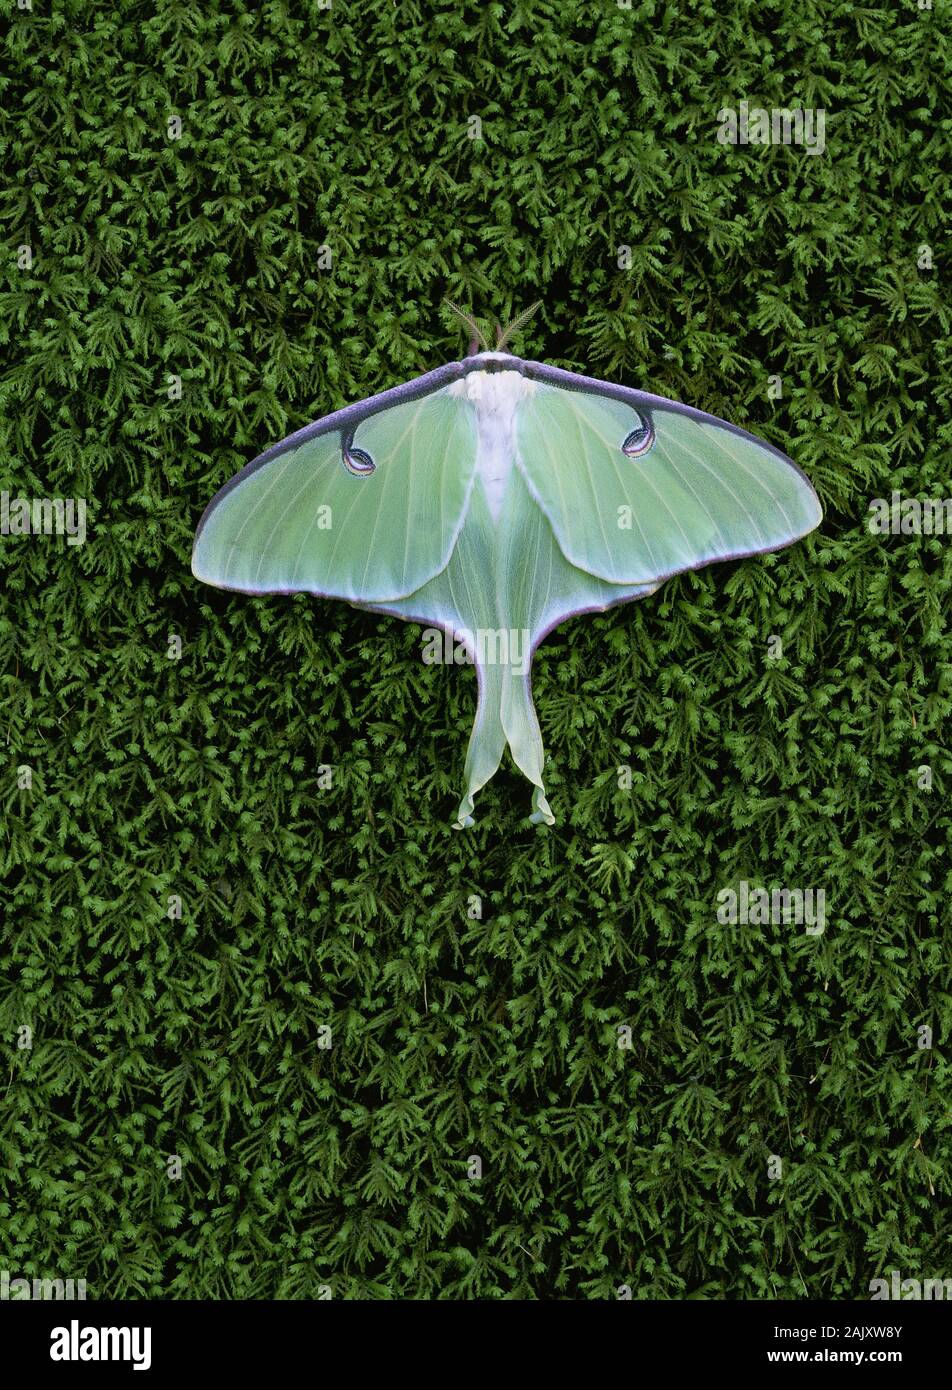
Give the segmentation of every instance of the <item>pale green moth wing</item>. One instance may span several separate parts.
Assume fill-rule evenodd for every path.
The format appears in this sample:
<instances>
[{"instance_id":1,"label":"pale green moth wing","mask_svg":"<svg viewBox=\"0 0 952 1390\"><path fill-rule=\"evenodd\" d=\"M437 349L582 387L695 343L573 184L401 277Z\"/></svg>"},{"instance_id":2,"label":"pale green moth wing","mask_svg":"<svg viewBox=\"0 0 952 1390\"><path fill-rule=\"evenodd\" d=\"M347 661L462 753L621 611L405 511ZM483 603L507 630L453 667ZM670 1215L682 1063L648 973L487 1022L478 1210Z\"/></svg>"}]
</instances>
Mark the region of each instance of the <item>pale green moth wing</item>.
<instances>
[{"instance_id":1,"label":"pale green moth wing","mask_svg":"<svg viewBox=\"0 0 952 1390\"><path fill-rule=\"evenodd\" d=\"M252 462L212 500L197 530L192 569L206 582L253 593L307 591L428 625L424 639L452 635L435 659L452 660L464 648L476 665L479 701L464 768L465 792L457 814L457 829L473 824L474 795L494 774L506 749L534 787L532 821L553 823L543 784L544 748L531 694L531 654L549 631L570 616L646 596L667 576L714 561L778 549L815 528L822 516L810 482L786 455L741 430L675 402L487 350L309 425Z\"/></svg>"},{"instance_id":2,"label":"pale green moth wing","mask_svg":"<svg viewBox=\"0 0 952 1390\"><path fill-rule=\"evenodd\" d=\"M191 562L196 577L219 587L255 593L304 591L364 603L398 598L411 593L447 564L463 523L475 470L476 430L475 414L443 387L416 399L405 399L346 428L307 436L295 445L295 436L249 465L213 499L198 528Z\"/></svg>"},{"instance_id":3,"label":"pale green moth wing","mask_svg":"<svg viewBox=\"0 0 952 1390\"><path fill-rule=\"evenodd\" d=\"M612 583L649 583L717 561L779 549L813 530L822 518L814 488L791 460L770 445L719 420L657 398L649 408L646 394L639 409L624 401L537 381L517 415L516 456L530 491L544 511L569 562Z\"/></svg>"}]
</instances>

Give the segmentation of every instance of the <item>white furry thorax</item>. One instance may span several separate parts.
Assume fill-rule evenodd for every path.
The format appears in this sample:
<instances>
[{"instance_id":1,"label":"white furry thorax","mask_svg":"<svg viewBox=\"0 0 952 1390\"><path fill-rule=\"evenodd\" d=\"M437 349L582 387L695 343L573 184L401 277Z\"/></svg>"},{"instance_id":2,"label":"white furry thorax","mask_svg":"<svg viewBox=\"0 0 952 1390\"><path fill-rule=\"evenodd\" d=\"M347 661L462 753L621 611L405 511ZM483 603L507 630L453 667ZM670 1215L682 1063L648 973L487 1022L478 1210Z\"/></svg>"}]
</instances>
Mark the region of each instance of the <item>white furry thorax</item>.
<instances>
[{"instance_id":1,"label":"white furry thorax","mask_svg":"<svg viewBox=\"0 0 952 1390\"><path fill-rule=\"evenodd\" d=\"M496 521L501 513L503 499L512 469L515 451L515 413L520 402L535 389L535 383L515 370L487 372L476 370L449 386L450 394L468 399L475 407L478 427L477 472L482 484L491 516Z\"/></svg>"}]
</instances>

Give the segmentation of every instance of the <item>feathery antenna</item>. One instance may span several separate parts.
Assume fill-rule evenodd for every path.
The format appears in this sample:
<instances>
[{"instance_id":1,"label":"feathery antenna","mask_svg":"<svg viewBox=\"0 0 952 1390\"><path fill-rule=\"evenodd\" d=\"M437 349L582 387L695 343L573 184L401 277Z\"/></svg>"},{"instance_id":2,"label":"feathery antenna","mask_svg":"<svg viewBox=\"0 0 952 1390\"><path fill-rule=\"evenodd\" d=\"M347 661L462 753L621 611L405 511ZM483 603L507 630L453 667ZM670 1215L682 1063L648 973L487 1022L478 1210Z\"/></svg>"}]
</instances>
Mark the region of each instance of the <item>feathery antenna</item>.
<instances>
[{"instance_id":1,"label":"feathery antenna","mask_svg":"<svg viewBox=\"0 0 952 1390\"><path fill-rule=\"evenodd\" d=\"M475 353L477 345L481 345L484 351L501 351L512 337L520 331L541 306L544 301L538 300L518 315L503 329L497 320L493 321L496 337L495 349L490 349L490 344L478 320L445 297L443 302L460 320L470 331L470 356Z\"/></svg>"},{"instance_id":2,"label":"feathery antenna","mask_svg":"<svg viewBox=\"0 0 952 1390\"><path fill-rule=\"evenodd\" d=\"M500 352L509 339L513 336L523 327L542 305L541 300L534 303L520 314L508 324L505 330L499 331L497 326L497 339L496 350Z\"/></svg>"},{"instance_id":3,"label":"feathery antenna","mask_svg":"<svg viewBox=\"0 0 952 1390\"><path fill-rule=\"evenodd\" d=\"M485 351L490 351L489 343L475 318L460 308L447 298L442 301L463 323L469 330L471 335L470 354L472 356L477 344L481 344Z\"/></svg>"}]
</instances>

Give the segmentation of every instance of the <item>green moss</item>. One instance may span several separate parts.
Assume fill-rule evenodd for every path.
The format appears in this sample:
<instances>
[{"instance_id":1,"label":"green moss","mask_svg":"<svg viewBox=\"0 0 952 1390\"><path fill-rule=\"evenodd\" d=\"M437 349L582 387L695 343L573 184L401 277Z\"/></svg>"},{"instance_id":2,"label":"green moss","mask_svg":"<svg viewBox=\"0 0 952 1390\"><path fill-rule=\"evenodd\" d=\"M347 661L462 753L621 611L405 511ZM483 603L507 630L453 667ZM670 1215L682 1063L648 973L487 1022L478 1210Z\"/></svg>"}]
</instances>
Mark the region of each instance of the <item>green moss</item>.
<instances>
[{"instance_id":1,"label":"green moss","mask_svg":"<svg viewBox=\"0 0 952 1390\"><path fill-rule=\"evenodd\" d=\"M950 760L949 536L871 536L866 521L872 497L949 495L949 312L943 293L949 26L943 9L858 10L842 2L678 8L654 3L344 4L288 20L281 6L35 4L11 15L2 124L12 178L2 205L2 486L13 495L87 498L88 539L0 537L4 812L0 1011L5 1097L0 1112L0 1261L12 1274L86 1277L90 1296L267 1297L495 1298L645 1296L862 1298L881 1271L948 1273ZM823 529L788 552L669 581L652 599L561 627L538 653L534 681L556 827L528 827L522 779L500 775L484 791L474 832L449 830L475 698L473 671L424 666L416 628L313 599L228 597L190 575L190 539L206 501L244 462L294 428L466 350L443 296L501 323L541 298L517 352L675 397L754 430L794 456L822 493ZM741 102L826 110L826 151L718 144L718 110ZM825 889L827 930L718 923L717 893L743 877L752 884Z\"/></svg>"}]
</instances>

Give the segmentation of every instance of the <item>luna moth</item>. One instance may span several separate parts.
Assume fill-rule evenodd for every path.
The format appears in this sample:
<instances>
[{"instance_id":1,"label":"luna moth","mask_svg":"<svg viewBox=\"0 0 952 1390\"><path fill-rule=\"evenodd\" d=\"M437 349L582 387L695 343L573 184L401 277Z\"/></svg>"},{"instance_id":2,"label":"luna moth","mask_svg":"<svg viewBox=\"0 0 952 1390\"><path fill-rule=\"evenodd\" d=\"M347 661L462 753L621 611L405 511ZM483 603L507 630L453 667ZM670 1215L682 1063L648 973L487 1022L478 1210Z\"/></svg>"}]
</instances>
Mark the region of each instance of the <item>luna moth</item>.
<instances>
[{"instance_id":1,"label":"luna moth","mask_svg":"<svg viewBox=\"0 0 952 1390\"><path fill-rule=\"evenodd\" d=\"M254 594L305 592L422 624L461 642L477 666L478 696L455 829L473 825L474 796L497 770L507 746L516 765L533 785L531 821L554 823L543 785L544 748L531 690L531 655L545 636L569 617L646 597L670 576L716 562L779 550L812 531L823 517L817 495L803 471L780 450L736 426L675 401L512 355L502 349L521 317L490 347L477 322L463 314L474 333L469 355L320 419L263 452L226 483L206 507L195 536L191 568L198 579L220 588Z\"/></svg>"}]
</instances>

